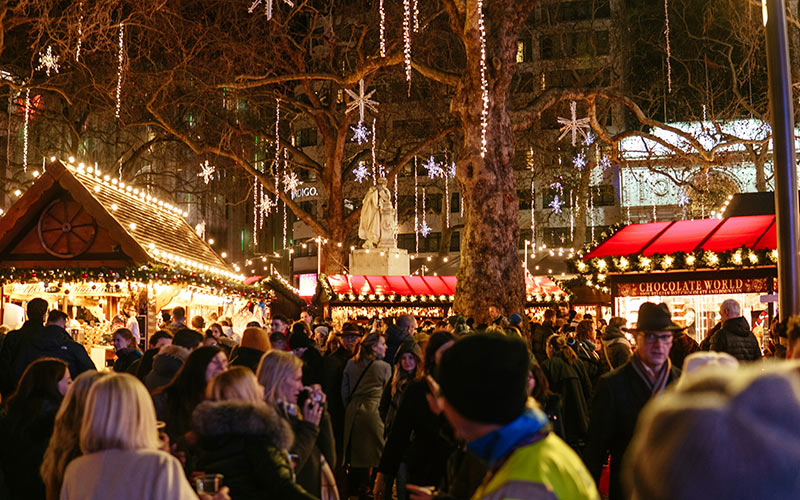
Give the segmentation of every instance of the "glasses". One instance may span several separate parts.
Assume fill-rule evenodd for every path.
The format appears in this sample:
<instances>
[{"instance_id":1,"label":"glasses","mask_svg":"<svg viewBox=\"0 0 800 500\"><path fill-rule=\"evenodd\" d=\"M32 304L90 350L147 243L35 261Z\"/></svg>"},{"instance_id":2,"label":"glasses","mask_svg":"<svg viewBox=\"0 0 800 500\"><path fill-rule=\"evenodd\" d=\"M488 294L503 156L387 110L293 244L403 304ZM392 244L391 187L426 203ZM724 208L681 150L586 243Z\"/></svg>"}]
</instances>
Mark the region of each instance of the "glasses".
<instances>
[{"instance_id":1,"label":"glasses","mask_svg":"<svg viewBox=\"0 0 800 500\"><path fill-rule=\"evenodd\" d=\"M644 336L645 343L652 344L656 343L658 341L665 343L669 341L670 342L672 341L673 337L671 333L661 334L649 333L645 333Z\"/></svg>"}]
</instances>

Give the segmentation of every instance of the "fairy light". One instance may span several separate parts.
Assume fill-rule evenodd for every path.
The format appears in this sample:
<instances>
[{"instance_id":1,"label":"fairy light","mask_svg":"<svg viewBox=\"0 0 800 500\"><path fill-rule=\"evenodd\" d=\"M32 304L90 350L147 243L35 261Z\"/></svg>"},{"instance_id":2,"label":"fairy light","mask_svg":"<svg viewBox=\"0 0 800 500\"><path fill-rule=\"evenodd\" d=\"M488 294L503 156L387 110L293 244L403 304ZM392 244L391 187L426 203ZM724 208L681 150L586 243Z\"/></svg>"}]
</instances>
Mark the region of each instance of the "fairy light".
<instances>
[{"instance_id":1,"label":"fairy light","mask_svg":"<svg viewBox=\"0 0 800 500\"><path fill-rule=\"evenodd\" d=\"M372 163L372 167L373 185L377 185L377 173L376 150L376 141L375 137L376 125L376 120L377 119L373 118L372 129L372 143L371 147Z\"/></svg>"},{"instance_id":2,"label":"fairy light","mask_svg":"<svg viewBox=\"0 0 800 500\"><path fill-rule=\"evenodd\" d=\"M30 88L26 88L25 107L24 137L23 160L23 170L27 173L28 148L29 144L29 131L30 109Z\"/></svg>"},{"instance_id":3,"label":"fairy light","mask_svg":"<svg viewBox=\"0 0 800 500\"><path fill-rule=\"evenodd\" d=\"M403 0L404 10L403 26L404 48L405 74L408 84L408 89L407 93L410 97L411 79L411 7L410 0Z\"/></svg>"},{"instance_id":4,"label":"fairy light","mask_svg":"<svg viewBox=\"0 0 800 500\"><path fill-rule=\"evenodd\" d=\"M418 187L417 164L417 158L415 155L414 160L414 220L415 242L415 253L419 253L419 230L418 207Z\"/></svg>"},{"instance_id":5,"label":"fairy light","mask_svg":"<svg viewBox=\"0 0 800 500\"><path fill-rule=\"evenodd\" d=\"M384 4L383 0L379 0L380 25L379 31L380 45L380 53L381 57L386 57L385 38L385 15Z\"/></svg>"},{"instance_id":6,"label":"fairy light","mask_svg":"<svg viewBox=\"0 0 800 500\"><path fill-rule=\"evenodd\" d=\"M395 206L395 228L399 227L399 218L398 214L399 210L398 184L398 177L399 176L395 175L394 180L394 192ZM395 239L397 239L397 231L395 231Z\"/></svg>"},{"instance_id":7,"label":"fairy light","mask_svg":"<svg viewBox=\"0 0 800 500\"><path fill-rule=\"evenodd\" d=\"M413 32L416 33L419 31L419 0L413 0Z\"/></svg>"},{"instance_id":8,"label":"fairy light","mask_svg":"<svg viewBox=\"0 0 800 500\"><path fill-rule=\"evenodd\" d=\"M446 170L444 175L445 199L445 227L448 228L450 227L450 205L449 182L449 177Z\"/></svg>"},{"instance_id":9,"label":"fairy light","mask_svg":"<svg viewBox=\"0 0 800 500\"><path fill-rule=\"evenodd\" d=\"M287 206L285 200L283 203L283 247L286 248L287 244L287 230L288 226L287 223ZM286 170L288 166L288 150L284 149L284 156L283 173L285 174Z\"/></svg>"},{"instance_id":10,"label":"fairy light","mask_svg":"<svg viewBox=\"0 0 800 500\"><path fill-rule=\"evenodd\" d=\"M124 23L120 23L118 47L118 66L117 75L116 98L116 108L115 115L117 119L120 117L121 103L121 93L123 73L124 38Z\"/></svg>"},{"instance_id":11,"label":"fairy light","mask_svg":"<svg viewBox=\"0 0 800 500\"><path fill-rule=\"evenodd\" d=\"M668 93L671 93L672 88L671 71L671 51L670 36L669 13L669 0L664 0L665 16L665 27L664 34L665 32L666 52L667 78L668 89Z\"/></svg>"},{"instance_id":12,"label":"fairy light","mask_svg":"<svg viewBox=\"0 0 800 500\"><path fill-rule=\"evenodd\" d=\"M530 216L531 238L531 245L535 253L536 243L535 245L536 240L535 221L535 186L534 177L532 174L531 178L530 189L531 196L530 209Z\"/></svg>"},{"instance_id":13,"label":"fairy light","mask_svg":"<svg viewBox=\"0 0 800 500\"><path fill-rule=\"evenodd\" d=\"M480 38L481 53L480 62L481 92L482 100L481 123L481 157L485 158L487 149L488 109L489 105L488 84L486 74L486 35L483 11L483 0L478 0L477 4L478 14L478 26Z\"/></svg>"},{"instance_id":14,"label":"fairy light","mask_svg":"<svg viewBox=\"0 0 800 500\"><path fill-rule=\"evenodd\" d=\"M76 49L75 58L76 62L79 62L81 51L82 46L83 24L83 16L84 18L83 9L83 4L82 0L79 4L79 14L77 31L78 37Z\"/></svg>"}]
</instances>

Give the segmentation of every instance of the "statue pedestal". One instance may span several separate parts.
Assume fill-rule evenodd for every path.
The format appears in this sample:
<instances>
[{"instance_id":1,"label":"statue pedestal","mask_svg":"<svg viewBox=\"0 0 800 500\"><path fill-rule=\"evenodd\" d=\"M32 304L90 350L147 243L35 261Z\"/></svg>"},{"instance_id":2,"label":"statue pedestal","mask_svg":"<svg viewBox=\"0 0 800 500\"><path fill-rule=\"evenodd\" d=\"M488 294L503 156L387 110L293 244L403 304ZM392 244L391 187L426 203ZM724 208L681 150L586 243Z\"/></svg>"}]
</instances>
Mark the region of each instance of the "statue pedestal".
<instances>
[{"instance_id":1,"label":"statue pedestal","mask_svg":"<svg viewBox=\"0 0 800 500\"><path fill-rule=\"evenodd\" d=\"M402 276L410 275L410 264L408 251L404 249L392 248L374 248L370 249L357 249L350 252L350 265L349 273L353 275Z\"/></svg>"}]
</instances>

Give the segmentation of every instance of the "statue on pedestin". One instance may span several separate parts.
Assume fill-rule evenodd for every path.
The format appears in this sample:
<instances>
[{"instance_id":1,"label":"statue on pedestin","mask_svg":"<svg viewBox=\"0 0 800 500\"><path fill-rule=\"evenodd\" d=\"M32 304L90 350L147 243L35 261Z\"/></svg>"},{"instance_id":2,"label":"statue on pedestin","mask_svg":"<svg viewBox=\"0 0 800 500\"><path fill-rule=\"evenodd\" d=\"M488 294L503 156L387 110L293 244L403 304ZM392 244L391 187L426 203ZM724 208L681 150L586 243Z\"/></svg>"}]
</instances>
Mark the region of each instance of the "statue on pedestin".
<instances>
[{"instance_id":1,"label":"statue on pedestin","mask_svg":"<svg viewBox=\"0 0 800 500\"><path fill-rule=\"evenodd\" d=\"M391 193L387 186L387 179L382 177L377 180L377 184L368 190L363 200L360 216L358 236L365 241L362 247L366 249L375 248L396 248L396 210L391 201Z\"/></svg>"}]
</instances>

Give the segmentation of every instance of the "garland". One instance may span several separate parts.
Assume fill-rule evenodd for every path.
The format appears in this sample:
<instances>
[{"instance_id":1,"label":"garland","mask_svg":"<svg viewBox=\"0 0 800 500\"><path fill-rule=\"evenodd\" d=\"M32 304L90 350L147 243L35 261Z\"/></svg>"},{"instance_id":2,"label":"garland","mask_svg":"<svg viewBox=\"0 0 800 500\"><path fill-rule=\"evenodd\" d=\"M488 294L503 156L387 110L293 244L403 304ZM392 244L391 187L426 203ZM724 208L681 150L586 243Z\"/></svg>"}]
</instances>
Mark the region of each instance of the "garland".
<instances>
[{"instance_id":1,"label":"garland","mask_svg":"<svg viewBox=\"0 0 800 500\"><path fill-rule=\"evenodd\" d=\"M46 284L53 281L58 282L73 282L77 281L88 282L109 283L121 281L130 281L146 283L162 283L182 285L194 285L212 288L223 294L230 295L239 295L246 298L272 301L275 297L274 291L260 287L256 287L221 279L205 273L193 272L185 272L172 267L160 265L148 265L144 266L118 269L104 268L59 268L53 269L4 267L0 269L0 285L13 282L22 283L42 282Z\"/></svg>"}]
</instances>

